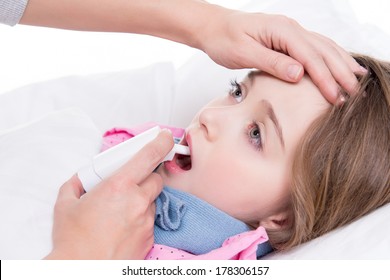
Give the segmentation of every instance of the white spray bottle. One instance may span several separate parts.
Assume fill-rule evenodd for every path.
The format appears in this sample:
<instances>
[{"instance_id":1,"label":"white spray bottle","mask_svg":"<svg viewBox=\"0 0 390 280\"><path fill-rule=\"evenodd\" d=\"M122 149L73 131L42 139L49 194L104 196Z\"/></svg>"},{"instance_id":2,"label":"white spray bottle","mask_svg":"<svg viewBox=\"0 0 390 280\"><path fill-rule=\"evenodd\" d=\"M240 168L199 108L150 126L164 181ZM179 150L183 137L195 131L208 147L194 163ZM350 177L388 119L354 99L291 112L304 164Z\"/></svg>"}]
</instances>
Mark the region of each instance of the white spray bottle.
<instances>
[{"instance_id":1,"label":"white spray bottle","mask_svg":"<svg viewBox=\"0 0 390 280\"><path fill-rule=\"evenodd\" d=\"M78 172L78 176L86 192L90 191L93 187L112 174L129 160L148 143L157 137L162 128L156 126L107 150L95 156L92 160L91 164L85 167ZM172 160L175 154L191 155L188 147L183 145L175 144L173 148L161 162Z\"/></svg>"}]
</instances>

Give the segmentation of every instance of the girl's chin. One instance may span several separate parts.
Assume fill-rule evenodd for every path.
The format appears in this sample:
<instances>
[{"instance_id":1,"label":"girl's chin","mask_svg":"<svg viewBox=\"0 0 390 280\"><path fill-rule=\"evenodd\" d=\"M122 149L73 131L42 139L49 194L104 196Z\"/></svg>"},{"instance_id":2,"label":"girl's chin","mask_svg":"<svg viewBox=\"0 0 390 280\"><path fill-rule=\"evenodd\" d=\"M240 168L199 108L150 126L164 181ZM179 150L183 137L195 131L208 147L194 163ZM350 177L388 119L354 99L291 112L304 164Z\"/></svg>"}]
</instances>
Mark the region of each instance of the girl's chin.
<instances>
[{"instance_id":1,"label":"girl's chin","mask_svg":"<svg viewBox=\"0 0 390 280\"><path fill-rule=\"evenodd\" d=\"M157 173L162 177L163 183L164 186L168 186L178 190L187 191L185 190L188 186L190 181L191 170L184 170L180 168L176 165L174 164L169 164L169 162L165 162L165 163L160 165L156 172Z\"/></svg>"},{"instance_id":2,"label":"girl's chin","mask_svg":"<svg viewBox=\"0 0 390 280\"><path fill-rule=\"evenodd\" d=\"M161 176L163 181L163 186L168 186L174 189L185 191L186 191L185 188L187 186L185 178L184 178L181 176L176 175L172 174L168 174L168 176L164 173L160 173Z\"/></svg>"}]
</instances>

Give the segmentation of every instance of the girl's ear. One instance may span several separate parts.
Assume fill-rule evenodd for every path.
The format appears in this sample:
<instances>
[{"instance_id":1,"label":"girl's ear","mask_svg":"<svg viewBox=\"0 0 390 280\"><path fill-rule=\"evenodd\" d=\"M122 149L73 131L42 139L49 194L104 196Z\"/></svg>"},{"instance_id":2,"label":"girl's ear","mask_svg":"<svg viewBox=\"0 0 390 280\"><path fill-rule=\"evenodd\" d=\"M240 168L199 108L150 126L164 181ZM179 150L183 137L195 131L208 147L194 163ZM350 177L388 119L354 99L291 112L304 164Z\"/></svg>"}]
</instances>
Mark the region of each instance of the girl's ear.
<instances>
[{"instance_id":1,"label":"girl's ear","mask_svg":"<svg viewBox=\"0 0 390 280\"><path fill-rule=\"evenodd\" d=\"M278 230L284 229L290 227L291 225L291 216L289 211L283 211L283 212L276 214L270 216L260 221L259 225L262 226L267 229Z\"/></svg>"}]
</instances>

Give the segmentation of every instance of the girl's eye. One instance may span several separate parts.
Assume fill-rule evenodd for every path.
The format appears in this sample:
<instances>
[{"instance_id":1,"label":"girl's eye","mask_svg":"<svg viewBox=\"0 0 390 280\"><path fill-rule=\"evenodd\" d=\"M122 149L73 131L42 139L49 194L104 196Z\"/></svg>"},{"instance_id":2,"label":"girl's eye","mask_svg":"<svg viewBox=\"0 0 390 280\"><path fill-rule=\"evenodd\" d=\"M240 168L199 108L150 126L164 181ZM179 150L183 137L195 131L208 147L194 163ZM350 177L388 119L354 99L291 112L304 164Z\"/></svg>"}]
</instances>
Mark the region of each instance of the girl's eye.
<instances>
[{"instance_id":1,"label":"girl's eye","mask_svg":"<svg viewBox=\"0 0 390 280\"><path fill-rule=\"evenodd\" d=\"M229 91L229 95L235 99L237 103L240 103L244 99L240 84L235 80L234 80L232 81L231 82L231 90Z\"/></svg>"},{"instance_id":2,"label":"girl's eye","mask_svg":"<svg viewBox=\"0 0 390 280\"><path fill-rule=\"evenodd\" d=\"M254 146L257 150L261 150L263 149L263 145L262 140L261 131L258 124L254 121L250 126L248 129L248 136L250 144L254 145Z\"/></svg>"}]
</instances>

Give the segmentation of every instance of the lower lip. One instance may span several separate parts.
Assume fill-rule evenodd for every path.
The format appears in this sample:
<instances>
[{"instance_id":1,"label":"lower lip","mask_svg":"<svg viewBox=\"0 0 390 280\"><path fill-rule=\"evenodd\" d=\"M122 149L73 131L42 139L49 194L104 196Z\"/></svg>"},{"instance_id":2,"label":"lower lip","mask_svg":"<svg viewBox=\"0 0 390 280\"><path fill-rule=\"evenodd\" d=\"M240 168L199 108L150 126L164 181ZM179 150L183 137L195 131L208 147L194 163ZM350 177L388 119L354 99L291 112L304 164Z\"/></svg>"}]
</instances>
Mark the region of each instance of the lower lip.
<instances>
[{"instance_id":1,"label":"lower lip","mask_svg":"<svg viewBox=\"0 0 390 280\"><path fill-rule=\"evenodd\" d=\"M177 155L175 155L175 157L171 160L173 161L168 161L164 162L164 166L167 171L172 174L180 174L188 171L186 170L184 170L177 165L176 163ZM186 143L190 149L190 153L192 154L191 145L191 139L189 134L187 132L186 135Z\"/></svg>"}]
</instances>

